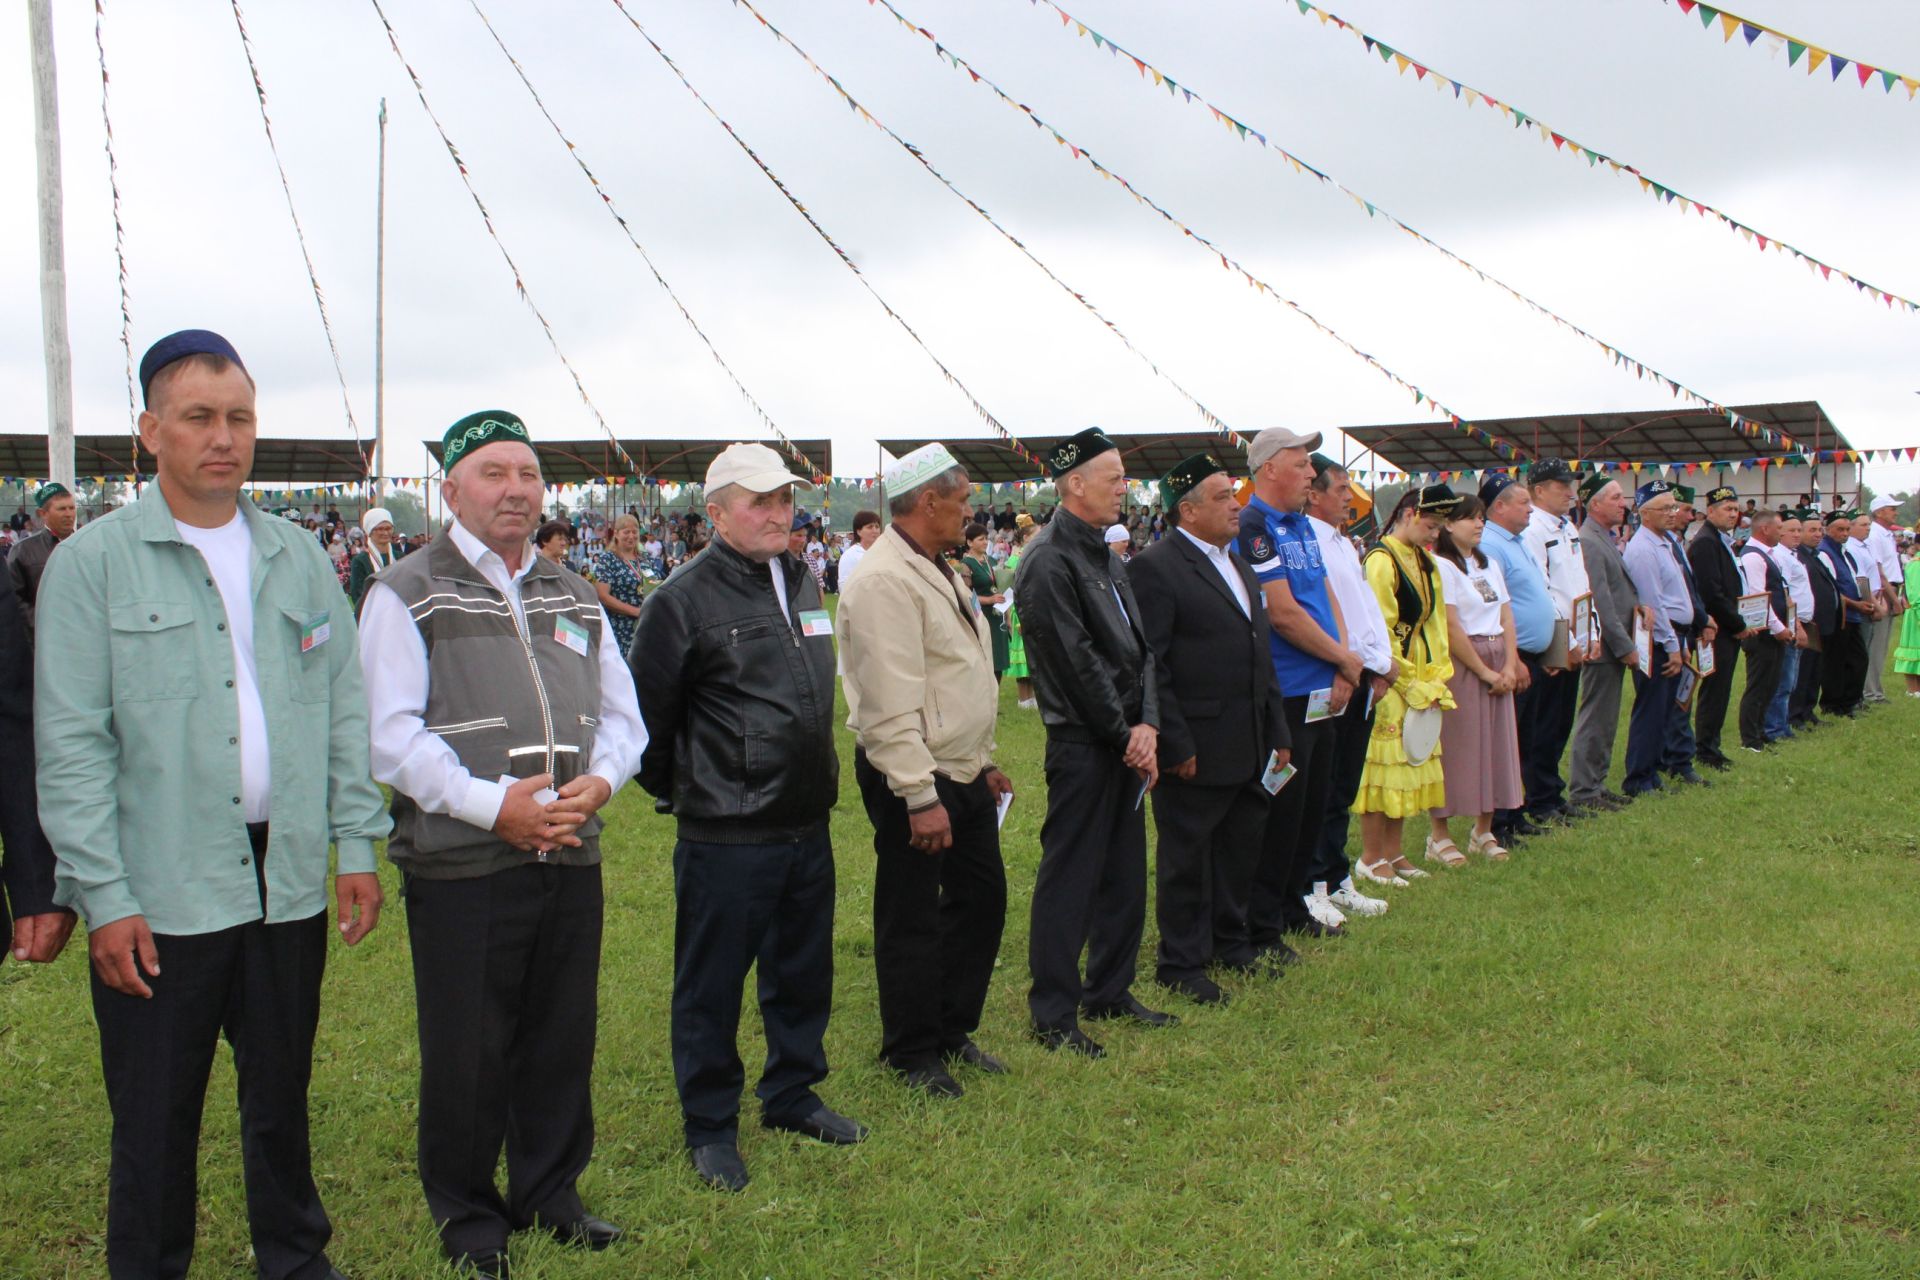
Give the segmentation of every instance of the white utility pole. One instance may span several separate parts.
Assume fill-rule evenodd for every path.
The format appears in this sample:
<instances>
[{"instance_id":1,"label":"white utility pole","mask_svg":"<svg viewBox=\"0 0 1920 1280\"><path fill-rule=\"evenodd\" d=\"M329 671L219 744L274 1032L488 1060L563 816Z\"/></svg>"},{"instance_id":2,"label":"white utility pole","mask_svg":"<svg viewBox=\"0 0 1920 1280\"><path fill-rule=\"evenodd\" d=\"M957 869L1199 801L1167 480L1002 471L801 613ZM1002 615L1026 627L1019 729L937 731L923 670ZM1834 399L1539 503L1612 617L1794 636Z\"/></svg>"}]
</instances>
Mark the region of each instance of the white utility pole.
<instances>
[{"instance_id":1,"label":"white utility pole","mask_svg":"<svg viewBox=\"0 0 1920 1280\"><path fill-rule=\"evenodd\" d=\"M34 89L39 210L41 293L48 414L49 478L72 488L75 482L72 400L71 350L68 338L60 153L56 75L50 0L27 0Z\"/></svg>"},{"instance_id":2,"label":"white utility pole","mask_svg":"<svg viewBox=\"0 0 1920 1280\"><path fill-rule=\"evenodd\" d=\"M374 465L374 494L376 502L383 501L386 469L384 421L384 249L385 165L387 113L385 101L382 97L378 114L379 136L379 152L377 194L375 358L375 375L376 381L374 411L375 442Z\"/></svg>"}]
</instances>

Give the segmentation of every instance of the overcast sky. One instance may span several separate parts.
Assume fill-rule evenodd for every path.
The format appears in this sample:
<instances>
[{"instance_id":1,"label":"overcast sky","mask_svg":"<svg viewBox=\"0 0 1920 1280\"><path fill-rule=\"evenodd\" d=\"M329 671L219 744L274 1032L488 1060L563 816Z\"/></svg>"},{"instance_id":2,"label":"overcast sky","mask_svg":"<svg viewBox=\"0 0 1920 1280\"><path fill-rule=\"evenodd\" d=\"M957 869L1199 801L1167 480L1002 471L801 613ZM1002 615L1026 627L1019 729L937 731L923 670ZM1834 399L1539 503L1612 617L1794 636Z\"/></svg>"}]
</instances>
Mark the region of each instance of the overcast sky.
<instances>
[{"instance_id":1,"label":"overcast sky","mask_svg":"<svg viewBox=\"0 0 1920 1280\"><path fill-rule=\"evenodd\" d=\"M1726 404L1817 398L1858 448L1920 446L1920 316L1890 311L1579 161L1382 65L1284 0L1072 0L1073 13L1429 235L1609 341ZM1896 292L1920 297L1920 102L1793 70L1657 0L1338 0L1329 7L1397 47L1730 214ZM1160 91L1026 0L894 0L898 7L1149 195L1382 361L1467 416L1652 409L1672 402L1572 336ZM480 1L678 294L789 437L831 436L839 474L871 474L879 435L985 435L972 411L659 62L609 0ZM386 40L370 3L257 0L245 7L277 134L337 333L361 430L372 433L376 108L389 106L386 356L390 474L422 474L422 441L477 407L513 407L547 440L599 434L498 257ZM1419 417L1407 394L1230 273L863 0L755 0L760 9L1235 429L1397 422ZM1014 434L1194 429L1193 407L738 9L723 0L629 0L629 7L945 361ZM106 0L106 29L136 352L177 327L214 327L232 337L260 382L265 433L347 438L339 395L226 0ZM622 436L764 437L751 411L694 337L568 158L466 0L387 0L387 13L533 293L601 409ZM123 431L128 422L92 5L56 0L77 431ZM28 51L19 9L0 35L0 155L13 179L0 194L0 392L25 430L44 423ZM1920 75L1920 6L1905 0L1742 0L1745 15L1867 62ZM1868 475L1882 489L1915 482L1906 468Z\"/></svg>"}]
</instances>

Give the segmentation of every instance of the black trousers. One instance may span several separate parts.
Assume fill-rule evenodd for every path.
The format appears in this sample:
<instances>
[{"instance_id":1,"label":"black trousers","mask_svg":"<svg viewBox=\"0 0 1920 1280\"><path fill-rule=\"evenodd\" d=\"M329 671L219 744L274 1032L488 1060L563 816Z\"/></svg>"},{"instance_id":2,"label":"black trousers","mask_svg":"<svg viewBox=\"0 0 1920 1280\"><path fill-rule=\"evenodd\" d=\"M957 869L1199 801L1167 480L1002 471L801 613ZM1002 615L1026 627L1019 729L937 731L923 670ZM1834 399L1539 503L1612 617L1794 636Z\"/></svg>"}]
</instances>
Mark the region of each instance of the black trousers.
<instances>
[{"instance_id":1,"label":"black trousers","mask_svg":"<svg viewBox=\"0 0 1920 1280\"><path fill-rule=\"evenodd\" d=\"M1146 893L1145 817L1140 777L1123 763L1121 752L1108 745L1073 742L1049 734L1044 755L1049 804L1041 832L1042 853L1031 904L1029 958L1032 981L1028 1006L1036 1028L1069 1029L1078 1026L1078 1009L1108 1007L1124 1002L1131 990L1144 928ZM1086 952L1085 979L1081 977L1080 956Z\"/></svg>"},{"instance_id":2,"label":"black trousers","mask_svg":"<svg viewBox=\"0 0 1920 1280\"><path fill-rule=\"evenodd\" d=\"M882 1026L881 1060L900 1071L930 1065L962 1048L979 1025L1003 932L1007 894L994 799L983 776L963 785L936 774L935 785L952 829L952 847L936 855L913 847L906 803L891 792L885 776L856 748L855 775L874 834L876 865L874 892L875 965Z\"/></svg>"},{"instance_id":3,"label":"black trousers","mask_svg":"<svg viewBox=\"0 0 1920 1280\"><path fill-rule=\"evenodd\" d=\"M485 876L450 881L407 876L404 891L416 992L421 1063L417 1159L427 1205L450 1257L505 1248L509 1232L540 1222L565 1224L585 1213L574 1184L592 1156L594 1133L590 1086L594 1056L603 907L601 868L527 863ZM508 1190L504 1199L495 1186L495 1171L504 1143Z\"/></svg>"},{"instance_id":4,"label":"black trousers","mask_svg":"<svg viewBox=\"0 0 1920 1280\"><path fill-rule=\"evenodd\" d=\"M1822 668L1821 709L1833 714L1846 714L1856 710L1862 698L1869 661L1868 643L1860 627L1849 625L1822 639L1826 646Z\"/></svg>"},{"instance_id":5,"label":"black trousers","mask_svg":"<svg viewBox=\"0 0 1920 1280\"><path fill-rule=\"evenodd\" d=\"M1333 889L1350 876L1352 867L1346 851L1352 805L1357 797L1375 717L1368 695L1372 675L1366 675L1344 713L1333 722L1334 773L1322 822L1319 852L1306 877L1308 884L1324 881Z\"/></svg>"},{"instance_id":6,"label":"black trousers","mask_svg":"<svg viewBox=\"0 0 1920 1280\"><path fill-rule=\"evenodd\" d=\"M1703 681L1695 696L1694 731L1697 758L1708 761L1723 762L1727 759L1721 745L1724 724L1727 712L1740 642L1721 631L1714 641L1715 672Z\"/></svg>"},{"instance_id":7,"label":"black trousers","mask_svg":"<svg viewBox=\"0 0 1920 1280\"><path fill-rule=\"evenodd\" d=\"M1541 654L1522 652L1518 654L1530 676L1529 688L1514 693L1518 757L1521 763L1525 796L1534 795L1534 746L1539 700L1543 695L1547 677L1540 663ZM1496 810L1493 825L1494 833L1503 836L1510 832L1514 824L1527 813L1530 806L1523 800L1522 808ZM1577 677L1569 673L1564 673L1555 680L1575 679L1577 692Z\"/></svg>"},{"instance_id":8,"label":"black trousers","mask_svg":"<svg viewBox=\"0 0 1920 1280\"><path fill-rule=\"evenodd\" d=\"M1211 962L1244 963L1249 959L1247 915L1254 874L1260 859L1269 798L1257 780L1238 786L1196 786L1163 775L1152 797L1156 831L1156 917L1160 935L1156 977L1165 985L1203 975Z\"/></svg>"},{"instance_id":9,"label":"black trousers","mask_svg":"<svg viewBox=\"0 0 1920 1280\"><path fill-rule=\"evenodd\" d=\"M172 1280L187 1276L194 1246L199 1135L211 1064L222 1033L234 1051L249 1228L258 1274L267 1280L309 1280L329 1273L325 1247L332 1233L311 1174L307 1096L329 931L324 910L308 919L276 924L256 921L207 934L154 936L162 974L143 977L153 992L151 999L115 992L94 973L91 985L112 1124L106 1253L108 1274L116 1280ZM255 867L264 891L265 828L252 828Z\"/></svg>"},{"instance_id":10,"label":"black trousers","mask_svg":"<svg viewBox=\"0 0 1920 1280\"><path fill-rule=\"evenodd\" d=\"M1651 647L1652 676L1643 675L1637 667L1630 668L1635 694L1629 720L1628 738L1622 789L1626 795L1633 796L1661 788L1660 772L1665 752L1668 728L1673 709L1676 677L1664 673L1671 649L1656 641Z\"/></svg>"},{"instance_id":11,"label":"black trousers","mask_svg":"<svg viewBox=\"0 0 1920 1280\"><path fill-rule=\"evenodd\" d=\"M1248 917L1248 942L1255 951L1279 943L1283 934L1304 924L1309 918L1303 899L1319 855L1322 826L1336 768L1336 720L1326 719L1310 724L1305 722L1306 696L1284 698L1283 702L1292 744L1290 761L1297 772L1269 804L1259 866L1256 872Z\"/></svg>"},{"instance_id":12,"label":"black trousers","mask_svg":"<svg viewBox=\"0 0 1920 1280\"><path fill-rule=\"evenodd\" d=\"M1745 655L1746 683L1739 706L1738 720L1742 746L1757 749L1764 748L1767 741L1764 729L1766 711L1777 689L1784 662L1784 648L1771 634L1762 634L1740 642Z\"/></svg>"},{"instance_id":13,"label":"black trousers","mask_svg":"<svg viewBox=\"0 0 1920 1280\"><path fill-rule=\"evenodd\" d=\"M1566 809L1565 787L1559 765L1566 751L1577 709L1580 680L1578 668L1554 674L1529 662L1533 675L1529 710L1532 721L1531 746L1521 757L1527 814L1533 816L1550 815Z\"/></svg>"},{"instance_id":14,"label":"black trousers","mask_svg":"<svg viewBox=\"0 0 1920 1280\"><path fill-rule=\"evenodd\" d=\"M671 1044L687 1147L735 1141L744 1069L736 1047L744 981L757 965L757 996L768 1050L756 1091L764 1117L777 1121L804 1119L822 1104L813 1088L829 1074L823 1040L831 1009L833 965L832 944L835 874L829 830L824 822L801 839L771 844L728 844L679 840L674 849L676 912Z\"/></svg>"}]
</instances>

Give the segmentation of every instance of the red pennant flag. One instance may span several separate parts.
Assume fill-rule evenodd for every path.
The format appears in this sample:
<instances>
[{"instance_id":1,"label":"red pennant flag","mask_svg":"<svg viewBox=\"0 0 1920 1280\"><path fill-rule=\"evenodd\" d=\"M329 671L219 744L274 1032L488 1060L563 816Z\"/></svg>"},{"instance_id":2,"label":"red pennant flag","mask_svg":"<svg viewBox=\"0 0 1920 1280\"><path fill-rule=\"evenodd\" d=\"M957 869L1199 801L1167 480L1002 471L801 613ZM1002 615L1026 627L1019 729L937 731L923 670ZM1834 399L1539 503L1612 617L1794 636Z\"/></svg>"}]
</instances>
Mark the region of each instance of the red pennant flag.
<instances>
[{"instance_id":1,"label":"red pennant flag","mask_svg":"<svg viewBox=\"0 0 1920 1280\"><path fill-rule=\"evenodd\" d=\"M1855 67L1861 87L1865 87L1872 75L1876 73L1876 69L1863 63L1856 63Z\"/></svg>"}]
</instances>

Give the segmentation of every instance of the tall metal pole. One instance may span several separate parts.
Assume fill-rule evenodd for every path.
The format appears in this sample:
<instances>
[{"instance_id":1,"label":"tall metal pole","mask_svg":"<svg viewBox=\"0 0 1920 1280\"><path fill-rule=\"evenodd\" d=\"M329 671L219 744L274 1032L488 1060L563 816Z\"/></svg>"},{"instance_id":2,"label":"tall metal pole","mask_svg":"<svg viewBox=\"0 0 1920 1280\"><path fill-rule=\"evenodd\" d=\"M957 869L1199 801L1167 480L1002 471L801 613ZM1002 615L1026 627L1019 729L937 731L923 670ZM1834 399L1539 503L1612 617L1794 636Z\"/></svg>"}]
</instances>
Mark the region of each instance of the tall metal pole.
<instances>
[{"instance_id":1,"label":"tall metal pole","mask_svg":"<svg viewBox=\"0 0 1920 1280\"><path fill-rule=\"evenodd\" d=\"M376 503L383 499L386 467L384 421L384 211L386 135L387 115L385 99L381 98L378 117L379 133L379 151L377 193L376 278L374 429L375 433L374 490Z\"/></svg>"},{"instance_id":2,"label":"tall metal pole","mask_svg":"<svg viewBox=\"0 0 1920 1280\"><path fill-rule=\"evenodd\" d=\"M75 482L72 404L71 352L68 335L56 73L50 0L27 0L34 89L39 215L42 314L47 392L50 478L72 488Z\"/></svg>"}]
</instances>

